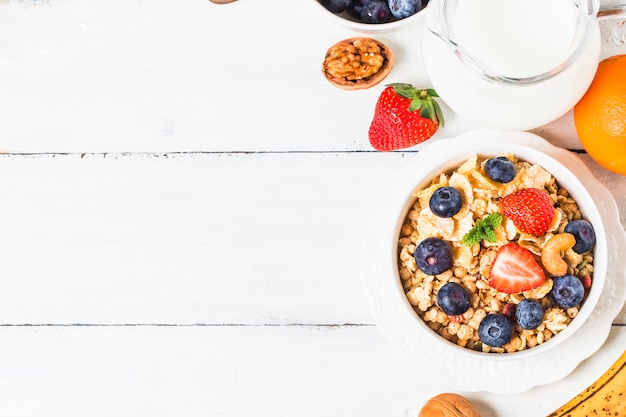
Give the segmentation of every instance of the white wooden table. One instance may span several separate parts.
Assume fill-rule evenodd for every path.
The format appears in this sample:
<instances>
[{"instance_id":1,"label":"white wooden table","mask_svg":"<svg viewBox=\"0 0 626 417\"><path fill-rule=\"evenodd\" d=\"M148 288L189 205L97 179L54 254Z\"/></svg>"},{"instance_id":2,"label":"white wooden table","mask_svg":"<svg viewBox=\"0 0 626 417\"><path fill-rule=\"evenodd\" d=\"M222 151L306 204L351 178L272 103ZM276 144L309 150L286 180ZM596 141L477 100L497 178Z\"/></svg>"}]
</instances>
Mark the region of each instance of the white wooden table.
<instances>
[{"instance_id":1,"label":"white wooden table","mask_svg":"<svg viewBox=\"0 0 626 417\"><path fill-rule=\"evenodd\" d=\"M329 21L306 1L281 0L241 1L220 7L205 0L168 1L88 0L7 0L0 3L0 217L0 415L14 416L415 416L426 399L451 387L424 379L375 325L361 281L364 236L369 213L362 208L373 205L390 175L405 165L420 147L393 153L375 153L368 144L367 131L380 88L348 92L332 87L319 72L327 47L356 33ZM544 416L589 385L622 353L626 344L626 310L621 311L604 346L563 381L516 395L467 393L486 416ZM395 50L397 62L387 80L429 84L420 59L419 39L422 21L398 32L377 36ZM568 115L535 132L568 149L581 148ZM626 179L602 169L583 153L582 158L614 194L626 225ZM448 123L433 139L451 137L476 127L445 108ZM626 48L606 45L604 54L626 53Z\"/></svg>"}]
</instances>

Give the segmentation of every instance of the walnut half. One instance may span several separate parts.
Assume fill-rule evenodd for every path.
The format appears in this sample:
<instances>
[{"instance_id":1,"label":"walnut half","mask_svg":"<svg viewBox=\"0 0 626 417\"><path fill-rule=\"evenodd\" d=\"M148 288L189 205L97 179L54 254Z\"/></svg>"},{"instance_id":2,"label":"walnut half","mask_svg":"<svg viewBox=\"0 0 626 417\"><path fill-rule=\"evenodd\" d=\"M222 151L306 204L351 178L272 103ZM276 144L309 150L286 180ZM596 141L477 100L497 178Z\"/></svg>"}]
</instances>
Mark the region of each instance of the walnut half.
<instances>
[{"instance_id":1,"label":"walnut half","mask_svg":"<svg viewBox=\"0 0 626 417\"><path fill-rule=\"evenodd\" d=\"M351 90L365 89L377 84L387 76L393 64L393 53L387 46L372 38L359 37L342 40L328 49L323 65L322 70L328 81L340 88Z\"/></svg>"}]
</instances>

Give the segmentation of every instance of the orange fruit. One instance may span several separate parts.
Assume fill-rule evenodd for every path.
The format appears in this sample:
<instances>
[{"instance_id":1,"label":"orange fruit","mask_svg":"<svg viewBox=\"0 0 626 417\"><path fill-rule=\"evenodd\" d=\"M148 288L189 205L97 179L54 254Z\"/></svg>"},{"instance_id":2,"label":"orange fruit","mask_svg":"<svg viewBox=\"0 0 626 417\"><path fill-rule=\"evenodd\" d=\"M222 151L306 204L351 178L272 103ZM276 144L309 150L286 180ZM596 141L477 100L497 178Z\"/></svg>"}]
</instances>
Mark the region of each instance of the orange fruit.
<instances>
[{"instance_id":1,"label":"orange fruit","mask_svg":"<svg viewBox=\"0 0 626 417\"><path fill-rule=\"evenodd\" d=\"M589 88L581 99L574 107L574 121L577 133L584 149L598 164L611 171L626 176L626 54L621 54L604 59L600 62L595 76Z\"/></svg>"}]
</instances>

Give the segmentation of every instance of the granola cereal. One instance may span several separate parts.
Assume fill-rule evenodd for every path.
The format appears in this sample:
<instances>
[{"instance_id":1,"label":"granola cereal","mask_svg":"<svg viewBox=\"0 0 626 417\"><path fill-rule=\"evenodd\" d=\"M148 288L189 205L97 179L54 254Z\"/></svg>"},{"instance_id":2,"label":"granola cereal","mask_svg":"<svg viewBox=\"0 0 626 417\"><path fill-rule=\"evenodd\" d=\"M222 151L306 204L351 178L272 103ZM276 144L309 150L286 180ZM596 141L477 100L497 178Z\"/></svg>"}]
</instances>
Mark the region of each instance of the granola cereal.
<instances>
[{"instance_id":1,"label":"granola cereal","mask_svg":"<svg viewBox=\"0 0 626 417\"><path fill-rule=\"evenodd\" d=\"M566 308L558 306L550 296L555 276L551 271L575 276L585 283L585 291L589 290L593 275L593 250L577 253L572 248L572 242L559 239L547 244L555 236L561 236L569 222L583 218L576 202L548 171L538 165L520 160L510 153L503 155L514 163L516 175L509 183L494 182L485 172L484 165L489 158L477 155L472 156L451 172L443 173L432 179L431 183L414 194L415 200L408 212L401 228L398 243L398 263L399 273L406 296L416 313L431 329L450 342L469 349L486 352L507 353L525 350L543 344L567 327L577 315L581 304ZM476 225L478 221L493 213L500 213L500 202L506 196L524 188L535 188L546 191L554 208L554 215L545 233L537 236L521 232L511 219L503 216L500 224L494 229L491 241L485 239L470 245L463 239ZM529 251L543 270L545 281L529 290L510 293L496 290L489 282L490 273L499 249L512 242ZM414 256L418 244L431 236L448 241L452 249L451 267L445 272L435 275L426 274L416 264ZM493 347L481 340L478 329L483 319L490 314L509 314L512 324L512 334L507 343ZM437 304L437 293L447 282L454 282L463 286L470 296L469 308L460 316L449 316ZM461 209L453 216L446 218L436 216L429 207L430 198L437 188L451 185L460 192L463 201ZM523 329L508 312L525 299L538 300L544 312L543 319L537 328ZM542 252L546 247L552 252L543 254L544 258L559 264L558 268L541 264Z\"/></svg>"}]
</instances>

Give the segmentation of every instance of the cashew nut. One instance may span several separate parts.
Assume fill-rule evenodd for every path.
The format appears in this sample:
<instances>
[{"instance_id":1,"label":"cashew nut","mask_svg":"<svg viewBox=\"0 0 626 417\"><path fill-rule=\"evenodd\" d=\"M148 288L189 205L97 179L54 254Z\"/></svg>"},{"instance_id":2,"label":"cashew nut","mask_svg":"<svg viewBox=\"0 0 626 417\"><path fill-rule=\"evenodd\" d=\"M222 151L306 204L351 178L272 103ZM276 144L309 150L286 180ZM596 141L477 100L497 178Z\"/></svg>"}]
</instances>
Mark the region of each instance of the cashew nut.
<instances>
[{"instance_id":1,"label":"cashew nut","mask_svg":"<svg viewBox=\"0 0 626 417\"><path fill-rule=\"evenodd\" d=\"M555 235L546 242L541 253L541 260L544 267L549 273L555 276L561 276L567 274L568 268L568 264L563 259L561 253L573 247L576 242L574 236L569 233L561 233Z\"/></svg>"}]
</instances>

